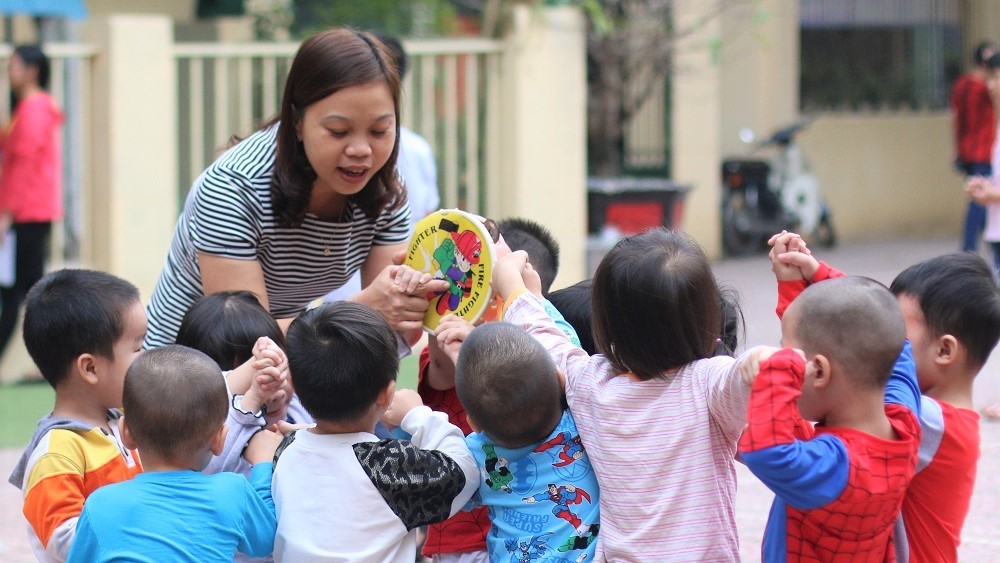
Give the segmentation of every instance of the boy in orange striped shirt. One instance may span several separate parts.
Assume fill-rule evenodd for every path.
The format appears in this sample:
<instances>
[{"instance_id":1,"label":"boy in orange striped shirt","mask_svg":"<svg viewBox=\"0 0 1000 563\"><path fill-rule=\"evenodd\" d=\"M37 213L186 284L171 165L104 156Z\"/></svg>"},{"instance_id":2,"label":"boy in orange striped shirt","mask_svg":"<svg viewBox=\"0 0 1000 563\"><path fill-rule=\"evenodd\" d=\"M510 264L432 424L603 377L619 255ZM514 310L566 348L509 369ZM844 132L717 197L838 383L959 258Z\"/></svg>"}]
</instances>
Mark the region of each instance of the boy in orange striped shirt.
<instances>
[{"instance_id":1,"label":"boy in orange striped shirt","mask_svg":"<svg viewBox=\"0 0 1000 563\"><path fill-rule=\"evenodd\" d=\"M24 495L23 512L29 524L29 539L38 561L65 561L75 534L76 523L87 497L100 486L130 479L142 470L137 453L122 445L118 424L125 371L140 350L146 330L146 316L136 288L127 281L102 272L65 269L45 276L28 292L24 325L24 340L32 359L56 393L54 410L42 420L9 479Z\"/></svg>"}]
</instances>

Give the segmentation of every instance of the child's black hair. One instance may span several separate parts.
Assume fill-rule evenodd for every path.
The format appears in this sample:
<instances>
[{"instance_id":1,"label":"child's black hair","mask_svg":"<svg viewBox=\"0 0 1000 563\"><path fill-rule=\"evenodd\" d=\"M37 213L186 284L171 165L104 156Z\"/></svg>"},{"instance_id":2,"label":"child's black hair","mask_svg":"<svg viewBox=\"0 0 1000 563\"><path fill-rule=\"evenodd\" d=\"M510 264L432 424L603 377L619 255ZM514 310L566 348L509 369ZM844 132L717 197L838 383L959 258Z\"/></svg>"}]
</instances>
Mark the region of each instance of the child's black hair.
<instances>
[{"instance_id":1,"label":"child's black hair","mask_svg":"<svg viewBox=\"0 0 1000 563\"><path fill-rule=\"evenodd\" d=\"M950 334L966 349L971 367L978 370L983 366L1000 338L1000 292L995 275L986 260L972 252L956 252L932 258L911 266L895 277L890 286L890 290L895 296L908 295L916 299L923 314L928 331L934 338Z\"/></svg>"},{"instance_id":2,"label":"child's black hair","mask_svg":"<svg viewBox=\"0 0 1000 563\"><path fill-rule=\"evenodd\" d=\"M547 298L563 316L576 332L582 347L588 354L593 355L597 353L592 330L592 280L588 279L567 287L549 293Z\"/></svg>"},{"instance_id":3,"label":"child's black hair","mask_svg":"<svg viewBox=\"0 0 1000 563\"><path fill-rule=\"evenodd\" d=\"M549 230L538 223L524 218L508 218L501 220L498 224L500 232L508 246L514 251L523 250L528 254L529 260L533 268L538 274L541 280L543 295L547 295L558 272L559 262L559 245Z\"/></svg>"},{"instance_id":4,"label":"child's black hair","mask_svg":"<svg viewBox=\"0 0 1000 563\"><path fill-rule=\"evenodd\" d=\"M906 336L903 315L896 300L886 287L876 281L858 276L846 276L811 285L797 297L789 307L782 322L783 337L787 337L788 325L802 349L807 355L822 354L846 370L857 384L870 388L884 388L905 342Z\"/></svg>"},{"instance_id":5,"label":"child's black hair","mask_svg":"<svg viewBox=\"0 0 1000 563\"><path fill-rule=\"evenodd\" d=\"M714 354L722 325L719 291L706 255L694 239L684 233L658 228L620 240L598 265L593 282L593 329L596 346L618 373L631 373L642 380L660 377L666 372Z\"/></svg>"},{"instance_id":6,"label":"child's black hair","mask_svg":"<svg viewBox=\"0 0 1000 563\"><path fill-rule=\"evenodd\" d=\"M126 374L123 389L123 407L126 414L125 422L140 451L154 451L163 456L170 457L189 455L204 447L226 418L229 404L225 380L220 374L216 362L200 351L180 345L168 345L143 352L131 364Z\"/></svg>"},{"instance_id":7,"label":"child's black hair","mask_svg":"<svg viewBox=\"0 0 1000 563\"><path fill-rule=\"evenodd\" d=\"M546 438L560 421L562 410L561 393L555 364L541 344L518 326L502 322L491 322L476 327L463 342L456 367L456 392L469 417L479 430L504 447L517 448L536 443Z\"/></svg>"},{"instance_id":8,"label":"child's black hair","mask_svg":"<svg viewBox=\"0 0 1000 563\"><path fill-rule=\"evenodd\" d=\"M176 343L196 349L206 354L218 363L222 370L231 370L251 359L254 346L259 337L267 336L280 347L284 347L284 333L270 314L260 303L254 294L248 291L231 291L211 294L201 298L191 306L182 320L176 339Z\"/></svg>"},{"instance_id":9,"label":"child's black hair","mask_svg":"<svg viewBox=\"0 0 1000 563\"><path fill-rule=\"evenodd\" d=\"M399 365L396 335L382 316L367 306L349 301L342 301L325 304L307 311L295 319L289 327L286 342L286 351L292 383L301 403L314 419L335 422L356 421L365 415L388 384L395 380Z\"/></svg>"},{"instance_id":10,"label":"child's black hair","mask_svg":"<svg viewBox=\"0 0 1000 563\"><path fill-rule=\"evenodd\" d=\"M734 356L745 334L745 322L739 301L739 295L734 289L720 286L721 315L721 333L716 348L715 355L723 355Z\"/></svg>"},{"instance_id":11,"label":"child's black hair","mask_svg":"<svg viewBox=\"0 0 1000 563\"><path fill-rule=\"evenodd\" d=\"M54 388L65 379L77 358L83 354L91 354L114 360L114 343L124 335L127 312L140 301L139 291L133 284L108 273L82 269L63 269L46 275L33 286L27 294L23 333L24 342L32 359L48 383Z\"/></svg>"}]
</instances>

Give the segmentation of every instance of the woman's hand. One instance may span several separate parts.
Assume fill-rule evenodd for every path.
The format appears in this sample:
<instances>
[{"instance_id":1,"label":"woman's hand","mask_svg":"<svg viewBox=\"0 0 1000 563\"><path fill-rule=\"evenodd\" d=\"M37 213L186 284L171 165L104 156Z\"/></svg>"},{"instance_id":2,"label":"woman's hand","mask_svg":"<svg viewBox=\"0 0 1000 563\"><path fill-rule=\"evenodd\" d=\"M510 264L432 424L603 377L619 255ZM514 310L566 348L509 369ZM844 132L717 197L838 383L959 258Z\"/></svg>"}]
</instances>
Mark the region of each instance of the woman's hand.
<instances>
[{"instance_id":1,"label":"woman's hand","mask_svg":"<svg viewBox=\"0 0 1000 563\"><path fill-rule=\"evenodd\" d=\"M421 329L423 325L423 317L428 307L428 296L448 290L448 283L443 280L432 279L428 274L421 274L405 266L390 265L385 267L373 281L354 299L377 310L395 331L404 332Z\"/></svg>"}]
</instances>

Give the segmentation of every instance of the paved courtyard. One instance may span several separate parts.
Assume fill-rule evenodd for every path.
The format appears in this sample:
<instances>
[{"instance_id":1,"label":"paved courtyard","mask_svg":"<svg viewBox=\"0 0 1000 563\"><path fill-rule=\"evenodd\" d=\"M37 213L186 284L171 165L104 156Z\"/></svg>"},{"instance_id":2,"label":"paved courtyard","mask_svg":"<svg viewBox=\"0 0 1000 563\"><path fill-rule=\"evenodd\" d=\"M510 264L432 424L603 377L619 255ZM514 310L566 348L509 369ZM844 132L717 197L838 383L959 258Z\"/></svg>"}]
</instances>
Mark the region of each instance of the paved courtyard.
<instances>
[{"instance_id":1,"label":"paved courtyard","mask_svg":"<svg viewBox=\"0 0 1000 563\"><path fill-rule=\"evenodd\" d=\"M1000 561L1000 484L1000 423L983 422L982 427L982 457L979 464L979 475L960 551L960 560L980 562ZM781 329L774 314L775 294L773 279L766 256L723 261L716 264L716 272L719 279L739 292L747 322L747 345L764 344L777 345ZM902 241L844 245L827 253L817 248L816 256L849 273L865 275L887 284L903 268L918 261L953 250L958 245L956 240ZM27 544L18 490L6 483L6 479L20 452L13 450L0 450L0 474L4 481L0 486L0 561L9 563L34 561ZM770 492L747 471L739 465L739 487L736 510L744 561L759 561L759 545L771 500ZM976 405L980 408L1000 399L1000 354L994 353L976 383Z\"/></svg>"}]
</instances>

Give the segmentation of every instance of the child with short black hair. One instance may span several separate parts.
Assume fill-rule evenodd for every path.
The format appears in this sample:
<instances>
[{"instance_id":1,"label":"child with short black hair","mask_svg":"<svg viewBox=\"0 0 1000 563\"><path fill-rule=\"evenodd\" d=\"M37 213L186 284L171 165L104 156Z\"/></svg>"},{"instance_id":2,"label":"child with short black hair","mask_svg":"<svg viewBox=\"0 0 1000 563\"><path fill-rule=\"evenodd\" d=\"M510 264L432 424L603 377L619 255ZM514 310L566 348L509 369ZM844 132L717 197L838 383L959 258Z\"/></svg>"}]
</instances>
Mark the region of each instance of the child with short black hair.
<instances>
[{"instance_id":1,"label":"child with short black hair","mask_svg":"<svg viewBox=\"0 0 1000 563\"><path fill-rule=\"evenodd\" d=\"M594 558L600 523L598 485L572 416L562 405L562 391L555 365L544 348L521 328L504 322L492 322L473 329L466 323L467 336L449 339L446 348L457 361L456 379L457 391L474 432L466 440L484 476L478 488L482 503L489 507L492 529L486 540L491 561L521 560L559 554L577 561ZM538 523L529 530L524 529L523 522Z\"/></svg>"},{"instance_id":2,"label":"child with short black hair","mask_svg":"<svg viewBox=\"0 0 1000 563\"><path fill-rule=\"evenodd\" d=\"M183 317L176 343L201 351L217 362L224 373L231 400L227 422L229 429L222 452L214 457L203 472L210 474L225 471L231 471L250 477L251 466L241 453L255 433L267 426L282 420L295 424L310 424L314 421L298 400L287 378L287 363L283 349L285 337L278 324L252 293L245 291L212 293L199 299Z\"/></svg>"},{"instance_id":3,"label":"child with short black hair","mask_svg":"<svg viewBox=\"0 0 1000 563\"><path fill-rule=\"evenodd\" d=\"M228 396L216 363L203 353L183 346L171 345L143 352L129 368L124 382L123 405L127 415L122 420L124 442L142 453L146 470L132 480L102 487L88 498L78 524L76 537L69 555L69 562L84 562L118 560L182 561L231 561L236 551L258 556L271 553L276 525L274 505L271 495L271 459L281 436L265 431L245 453L254 468L249 479L229 472L206 476L200 472L225 443Z\"/></svg>"},{"instance_id":4,"label":"child with short black hair","mask_svg":"<svg viewBox=\"0 0 1000 563\"><path fill-rule=\"evenodd\" d=\"M699 560L738 560L739 550L734 510L736 485L735 446L744 426L749 387L740 378L738 361L728 356L713 357L722 326L719 292L706 255L694 240L680 232L656 229L621 240L602 260L593 280L593 336L600 354L592 356L570 342L549 318L541 301L527 289L534 273L525 253L516 252L500 260L494 271L494 287L505 300L505 321L521 326L541 342L565 377L566 397L601 487L601 528L595 559L644 561Z\"/></svg>"},{"instance_id":5,"label":"child with short black hair","mask_svg":"<svg viewBox=\"0 0 1000 563\"><path fill-rule=\"evenodd\" d=\"M800 560L895 560L893 529L916 464L920 437L920 394L902 312L888 289L869 278L841 277L823 264L824 274L817 277L779 259L798 240L783 233L773 238L772 266L779 283L779 312L784 349L759 352L759 362L748 409L748 426L740 441L740 455L746 466L776 494L764 536L762 559L767 561ZM826 280L808 286L808 280Z\"/></svg>"},{"instance_id":6,"label":"child with short black hair","mask_svg":"<svg viewBox=\"0 0 1000 563\"><path fill-rule=\"evenodd\" d=\"M363 305L346 301L325 304L299 315L288 328L286 347L292 383L301 401L316 421L315 428L298 430L287 437L276 459L273 488L278 515L278 529L274 554L276 562L327 559L412 562L416 554L416 529L422 525L442 521L458 511L471 497L478 483L476 465L466 446L462 430L447 422L447 416L424 407L412 408L420 401L414 391L394 391L399 362L395 333L378 313ZM379 440L372 431L380 418L412 435L412 441Z\"/></svg>"},{"instance_id":7,"label":"child with short black hair","mask_svg":"<svg viewBox=\"0 0 1000 563\"><path fill-rule=\"evenodd\" d=\"M559 265L559 246L551 232L539 223L525 218L515 217L504 219L498 222L501 234L511 250L524 250L530 258L533 267L540 278L542 295L547 296L557 274Z\"/></svg>"},{"instance_id":8,"label":"child with short black hair","mask_svg":"<svg viewBox=\"0 0 1000 563\"><path fill-rule=\"evenodd\" d=\"M980 453L980 418L973 405L973 383L1000 338L1000 289L988 263L977 254L964 252L936 257L907 268L895 278L890 286L902 309L909 340L913 346L917 375L923 395L920 416L923 433L917 471L907 490L902 511L906 534L896 540L906 540L911 562L957 561L962 528L969 511Z\"/></svg>"},{"instance_id":9,"label":"child with short black hair","mask_svg":"<svg viewBox=\"0 0 1000 563\"><path fill-rule=\"evenodd\" d=\"M218 363L223 371L234 370L253 356L254 347L259 337L267 337L280 347L284 345L284 334L277 322L261 304L258 298L248 290L219 292L204 296L194 303L183 318L177 336L176 343L200 350Z\"/></svg>"},{"instance_id":10,"label":"child with short black hair","mask_svg":"<svg viewBox=\"0 0 1000 563\"><path fill-rule=\"evenodd\" d=\"M423 554L432 558L435 563L484 563L488 561L486 550L486 537L491 523L485 510L477 507L467 511L462 511L447 521L429 526ZM465 411L455 392L455 362L443 352L436 334L432 334L419 358L418 391L424 404L437 411L447 413L450 421L468 434L472 432L466 420ZM506 225L519 249L527 250L534 260L544 263L549 285L556 275L558 264L558 246L546 229L528 220L515 218L502 220L501 225ZM503 228L489 218L483 220L496 245L496 258L511 253ZM575 344L580 344L575 331L552 304L543 299L547 311L561 329L565 331ZM483 323L497 320L501 307L497 298L478 323ZM437 334L457 319L450 315L443 318ZM537 276L535 290L541 298L543 289L547 291L548 287Z\"/></svg>"},{"instance_id":11,"label":"child with short black hair","mask_svg":"<svg viewBox=\"0 0 1000 563\"><path fill-rule=\"evenodd\" d=\"M46 380L55 390L55 404L51 413L42 419L9 479L24 495L23 512L29 525L29 541L39 561L65 560L75 537L77 522L85 500L92 491L102 486L130 479L143 470L137 453L123 444L119 427L123 379L133 358L139 353L146 330L146 315L137 289L131 283L110 274L91 270L65 269L48 274L33 286L27 295L23 335L28 352Z\"/></svg>"},{"instance_id":12,"label":"child with short black hair","mask_svg":"<svg viewBox=\"0 0 1000 563\"><path fill-rule=\"evenodd\" d=\"M922 434L916 473L907 489L902 510L905 532L897 527L895 540L898 557L908 555L910 561L957 561L962 528L969 510L980 452L980 417L973 407L973 382L1000 338L1000 289L988 263L977 254L964 252L942 255L913 265L896 276L889 288L902 309L908 339L912 347L922 397L919 412ZM778 260L798 267L810 281L844 275L801 250L778 254Z\"/></svg>"}]
</instances>

